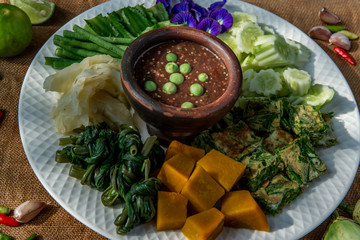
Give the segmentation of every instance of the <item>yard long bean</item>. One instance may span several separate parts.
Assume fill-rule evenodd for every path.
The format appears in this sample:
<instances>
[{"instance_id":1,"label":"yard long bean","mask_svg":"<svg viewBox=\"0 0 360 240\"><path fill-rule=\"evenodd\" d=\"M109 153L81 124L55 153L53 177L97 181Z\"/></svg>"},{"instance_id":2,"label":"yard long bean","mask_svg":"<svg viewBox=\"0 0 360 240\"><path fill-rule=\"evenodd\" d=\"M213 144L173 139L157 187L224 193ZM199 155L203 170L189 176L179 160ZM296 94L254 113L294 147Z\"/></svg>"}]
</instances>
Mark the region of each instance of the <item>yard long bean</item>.
<instances>
[{"instance_id":1,"label":"yard long bean","mask_svg":"<svg viewBox=\"0 0 360 240\"><path fill-rule=\"evenodd\" d=\"M111 43L124 45L128 45L132 42L133 42L135 38L131 37L107 37L97 36L105 41ZM67 30L64 30L63 35L64 37L69 38L75 39L83 41L87 41L88 38L84 37L83 35L76 32L71 31Z\"/></svg>"},{"instance_id":2,"label":"yard long bean","mask_svg":"<svg viewBox=\"0 0 360 240\"><path fill-rule=\"evenodd\" d=\"M70 59L81 60L83 59L83 57L68 51L60 47L55 50L55 56L62 58L66 58Z\"/></svg>"},{"instance_id":3,"label":"yard long bean","mask_svg":"<svg viewBox=\"0 0 360 240\"><path fill-rule=\"evenodd\" d=\"M84 49L101 53L109 55L113 57L121 57L121 55L120 55L115 52L109 50L91 42L78 41L78 40L70 38L63 37L58 35L55 35L54 38L54 43L56 42L61 46L64 44L79 48L83 48Z\"/></svg>"},{"instance_id":4,"label":"yard long bean","mask_svg":"<svg viewBox=\"0 0 360 240\"><path fill-rule=\"evenodd\" d=\"M62 69L66 67L71 65L71 64L80 62L80 60L76 60L63 58L47 57L45 57L45 64L48 65L49 65L56 69Z\"/></svg>"},{"instance_id":5,"label":"yard long bean","mask_svg":"<svg viewBox=\"0 0 360 240\"><path fill-rule=\"evenodd\" d=\"M73 30L78 33L83 35L87 40L92 42L104 48L116 53L121 56L123 55L124 52L125 51L120 48L108 42L107 42L99 37L90 33L79 26L78 25L74 25Z\"/></svg>"}]
</instances>

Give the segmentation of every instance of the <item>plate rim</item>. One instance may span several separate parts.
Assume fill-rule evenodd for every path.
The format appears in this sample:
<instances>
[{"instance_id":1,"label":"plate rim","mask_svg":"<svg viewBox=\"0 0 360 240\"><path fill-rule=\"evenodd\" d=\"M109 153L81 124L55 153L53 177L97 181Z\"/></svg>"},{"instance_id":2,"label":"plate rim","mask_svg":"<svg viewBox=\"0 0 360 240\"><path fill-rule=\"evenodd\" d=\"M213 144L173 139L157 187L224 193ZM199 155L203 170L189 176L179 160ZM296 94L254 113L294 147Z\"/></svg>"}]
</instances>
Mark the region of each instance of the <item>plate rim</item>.
<instances>
[{"instance_id":1,"label":"plate rim","mask_svg":"<svg viewBox=\"0 0 360 240\"><path fill-rule=\"evenodd\" d=\"M34 165L30 152L29 145L26 145L26 138L21 120L24 94L23 90L31 71L31 68L36 60L37 60L44 49L52 40L54 35L64 30L64 27L71 25L75 20L79 19L81 20L85 15L93 12L96 13L103 13L99 9L104 6L114 4L115 1L107 1L109 2L104 2L87 10L76 16L63 25L56 31L52 34L35 55L25 75L23 83L21 87L18 108L18 123L21 141L28 161L35 174L41 183L54 200L60 204L67 212L89 228L105 237L113 237L113 235L107 232L102 229L92 225L88 220L80 215L75 211L74 211L56 194L51 186L47 183L45 178L40 173L38 169ZM328 214L324 214L322 218L320 216L318 219L312 226L305 231L299 232L295 238L299 238L304 236L312 231L325 221L336 208L336 207L344 198L350 189L358 171L353 171L351 176L348 181L345 189L338 200L336 201L337 205L332 210L328 211ZM350 93L351 97L355 104L355 109L357 113L355 122L360 123L360 115L358 106L353 91L339 68L326 52L312 39L310 39L314 45L317 51L319 51L326 56L328 60L332 62L345 81L345 86ZM247 2L243 2L240 0L230 0L231 3L235 2L238 4L242 4L250 6L258 11L262 11L291 25L296 31L309 38L303 31L291 23L277 15L267 10ZM360 151L358 146L357 151L357 157L356 161L357 169L359 168L360 158ZM358 136L357 143L360 139L360 129L358 129Z\"/></svg>"}]
</instances>

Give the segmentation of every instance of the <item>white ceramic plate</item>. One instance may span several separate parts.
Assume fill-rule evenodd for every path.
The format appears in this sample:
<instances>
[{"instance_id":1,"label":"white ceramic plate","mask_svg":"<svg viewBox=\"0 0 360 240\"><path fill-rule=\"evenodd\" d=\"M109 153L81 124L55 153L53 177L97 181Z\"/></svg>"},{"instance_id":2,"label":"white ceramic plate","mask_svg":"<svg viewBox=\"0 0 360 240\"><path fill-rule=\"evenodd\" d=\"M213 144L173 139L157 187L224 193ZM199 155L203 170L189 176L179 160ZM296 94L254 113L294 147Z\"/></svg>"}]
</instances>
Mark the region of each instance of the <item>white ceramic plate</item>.
<instances>
[{"instance_id":1,"label":"white ceramic plate","mask_svg":"<svg viewBox=\"0 0 360 240\"><path fill-rule=\"evenodd\" d=\"M354 97L345 79L335 64L319 46L304 33L288 22L269 12L253 5L237 0L229 0L225 7L231 11L239 10L257 14L259 23L266 23L283 36L301 42L309 48L312 54L311 61L305 68L313 77L315 83L327 84L336 90L336 94L334 98L326 107L325 111L332 111L336 113L333 121L335 132L339 142L336 146L318 151L320 156L328 168L328 173L316 180L293 202L275 217L268 217L271 232L252 231L243 229L224 228L218 239L287 239L297 239L309 233L326 219L344 198L352 183L359 165L359 140L360 136L359 113ZM24 80L20 95L19 106L19 125L22 142L29 162L40 181L55 200L65 209L77 219L95 231L110 239L186 239L180 231L156 232L154 223L145 224L134 229L124 237L116 235L113 219L121 212L122 206L114 208L106 208L102 205L99 192L86 186L82 186L78 180L68 176L69 164L59 164L54 161L55 152L59 149L58 140L61 136L55 131L53 121L49 116L51 108L55 102L51 93L45 93L42 87L44 79L56 71L44 64L44 56L51 56L55 48L51 37L38 52L30 66ZM71 29L74 24L84 25L83 19L89 19L100 13L105 14L128 5L134 5L145 2L141 0L123 0L106 2L83 13L64 25L56 34L61 34L64 29ZM196 0L203 6L209 6L212 1L202 0ZM145 7L152 6L155 1L147 1Z\"/></svg>"}]
</instances>

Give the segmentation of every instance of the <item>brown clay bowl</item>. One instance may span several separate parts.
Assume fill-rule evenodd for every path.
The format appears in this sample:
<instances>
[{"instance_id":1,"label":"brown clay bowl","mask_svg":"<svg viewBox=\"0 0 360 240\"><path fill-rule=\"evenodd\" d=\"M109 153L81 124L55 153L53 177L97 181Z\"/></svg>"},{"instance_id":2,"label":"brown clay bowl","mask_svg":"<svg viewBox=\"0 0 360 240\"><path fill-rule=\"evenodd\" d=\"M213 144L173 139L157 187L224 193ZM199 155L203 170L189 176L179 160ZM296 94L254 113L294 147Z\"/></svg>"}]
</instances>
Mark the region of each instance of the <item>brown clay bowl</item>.
<instances>
[{"instance_id":1,"label":"brown clay bowl","mask_svg":"<svg viewBox=\"0 0 360 240\"><path fill-rule=\"evenodd\" d=\"M121 60L121 73L123 88L131 105L138 114L146 123L151 134L157 135L160 138L168 140L185 138L193 135L217 123L234 105L240 93L242 82L242 74L240 65L238 59L229 47L218 38L206 32L193 28L182 26L171 26L156 29L148 32L138 37L128 46ZM194 108L184 108L176 107L162 103L150 97L142 88L135 77L134 73L134 69L136 62L142 54L155 45L171 40L183 40L192 41L205 47L211 51L221 59L228 71L228 84L223 95L216 100L207 105Z\"/></svg>"}]
</instances>

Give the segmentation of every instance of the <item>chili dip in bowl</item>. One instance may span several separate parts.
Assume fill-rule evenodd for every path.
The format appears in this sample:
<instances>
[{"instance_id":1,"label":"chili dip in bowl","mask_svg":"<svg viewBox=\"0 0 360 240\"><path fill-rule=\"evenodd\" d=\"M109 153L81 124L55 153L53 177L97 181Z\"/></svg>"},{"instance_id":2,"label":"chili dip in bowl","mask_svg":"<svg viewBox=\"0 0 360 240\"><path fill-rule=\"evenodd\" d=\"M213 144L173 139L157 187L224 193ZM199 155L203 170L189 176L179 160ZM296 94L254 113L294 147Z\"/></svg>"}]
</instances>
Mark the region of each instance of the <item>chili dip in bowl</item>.
<instances>
[{"instance_id":1,"label":"chili dip in bowl","mask_svg":"<svg viewBox=\"0 0 360 240\"><path fill-rule=\"evenodd\" d=\"M152 30L140 36L129 45L122 58L121 65L121 74L123 87L129 101L142 120L146 122L149 132L165 140L180 139L185 139L211 126L220 120L234 105L240 93L242 82L242 74L240 64L237 58L230 48L218 38L204 31L184 26L170 26Z\"/></svg>"}]
</instances>

